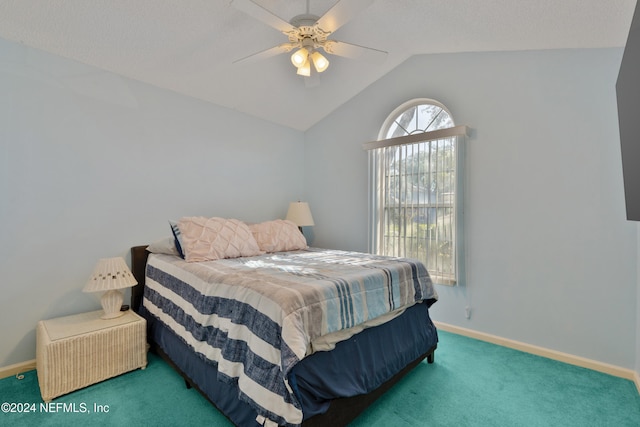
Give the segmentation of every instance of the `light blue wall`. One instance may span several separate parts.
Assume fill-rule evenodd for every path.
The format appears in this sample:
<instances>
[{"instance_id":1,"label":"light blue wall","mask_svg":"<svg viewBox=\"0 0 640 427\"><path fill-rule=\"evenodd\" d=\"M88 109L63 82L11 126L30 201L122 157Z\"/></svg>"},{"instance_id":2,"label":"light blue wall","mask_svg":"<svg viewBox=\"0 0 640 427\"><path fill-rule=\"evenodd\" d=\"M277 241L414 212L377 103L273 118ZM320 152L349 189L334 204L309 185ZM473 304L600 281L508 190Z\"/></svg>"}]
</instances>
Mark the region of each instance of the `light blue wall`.
<instances>
[{"instance_id":1,"label":"light blue wall","mask_svg":"<svg viewBox=\"0 0 640 427\"><path fill-rule=\"evenodd\" d=\"M35 358L35 325L38 320L100 308L99 296L80 292L98 260L103 257L126 256L129 246L148 243L169 235L168 219L189 215L223 216L255 221L284 217L289 201L301 199L303 190L303 134L225 109L149 86L10 42L0 40L0 276L2 292L0 300L0 367Z\"/></svg>"},{"instance_id":2,"label":"light blue wall","mask_svg":"<svg viewBox=\"0 0 640 427\"><path fill-rule=\"evenodd\" d=\"M306 231L315 246L367 250L367 157L360 144L375 139L381 123L396 106L413 97L430 97L445 103L459 124L467 124L475 130L468 142L468 195L467 206L468 284L456 288L438 287L441 298L432 311L437 320L621 366L640 370L640 302L638 274L640 233L634 224L625 221L614 86L621 54L619 49L414 56L303 134L15 44L0 40L0 265L3 293L0 303L0 367L34 358L34 327L37 320L99 308L98 297L80 292L98 257L127 256L127 248L168 235L166 220L184 215L234 216L251 221L282 217L290 200L305 199L311 204L316 226ZM464 319L464 306L472 305L472 319Z\"/></svg>"},{"instance_id":3,"label":"light blue wall","mask_svg":"<svg viewBox=\"0 0 640 427\"><path fill-rule=\"evenodd\" d=\"M467 147L467 168L466 231L468 279L465 286L453 287L438 286L440 301L432 308L435 320L632 369L636 366L638 240L636 226L625 219L615 88L622 49L601 49L428 55L413 57L380 79L305 134L306 194L315 218L314 245L359 250L367 250L367 157L360 144L375 139L382 123L395 107L415 97L430 97L446 104L458 124L467 124L474 130ZM465 306L472 306L472 319L465 319Z\"/></svg>"}]
</instances>

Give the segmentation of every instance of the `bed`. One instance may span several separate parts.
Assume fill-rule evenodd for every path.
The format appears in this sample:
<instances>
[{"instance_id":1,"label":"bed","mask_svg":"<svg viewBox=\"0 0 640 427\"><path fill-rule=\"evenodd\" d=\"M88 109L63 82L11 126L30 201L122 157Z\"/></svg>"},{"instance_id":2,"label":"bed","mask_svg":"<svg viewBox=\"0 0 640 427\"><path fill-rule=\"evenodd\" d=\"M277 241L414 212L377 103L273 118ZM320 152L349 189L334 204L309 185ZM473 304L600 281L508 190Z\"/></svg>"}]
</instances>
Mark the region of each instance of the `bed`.
<instances>
[{"instance_id":1,"label":"bed","mask_svg":"<svg viewBox=\"0 0 640 427\"><path fill-rule=\"evenodd\" d=\"M429 317L429 308L438 298L424 266L417 261L352 252L326 250L306 247L293 250L263 252L246 256L190 262L175 254L149 252L146 245L131 248L133 272L139 284L132 289L132 308L147 319L149 344L183 376L188 386L196 388L236 425L241 426L345 426L422 360L433 363L438 340L436 329Z\"/></svg>"}]
</instances>

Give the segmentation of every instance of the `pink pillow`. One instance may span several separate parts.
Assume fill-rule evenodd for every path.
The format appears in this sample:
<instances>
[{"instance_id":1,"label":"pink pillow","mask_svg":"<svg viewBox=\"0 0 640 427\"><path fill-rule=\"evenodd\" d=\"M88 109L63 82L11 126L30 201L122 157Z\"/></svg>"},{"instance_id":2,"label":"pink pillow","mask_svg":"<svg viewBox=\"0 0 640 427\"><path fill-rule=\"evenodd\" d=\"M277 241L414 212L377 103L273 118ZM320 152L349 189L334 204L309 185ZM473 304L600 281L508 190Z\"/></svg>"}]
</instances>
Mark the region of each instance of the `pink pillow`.
<instances>
[{"instance_id":1,"label":"pink pillow","mask_svg":"<svg viewBox=\"0 0 640 427\"><path fill-rule=\"evenodd\" d=\"M178 225L181 233L186 262L192 262L259 255L263 253L260 249L251 231L245 223L235 219L195 217L184 217L179 220Z\"/></svg>"},{"instance_id":2,"label":"pink pillow","mask_svg":"<svg viewBox=\"0 0 640 427\"><path fill-rule=\"evenodd\" d=\"M248 226L252 232L259 247L262 251L269 252L290 251L308 248L305 237L299 230L296 224L288 220L274 220Z\"/></svg>"}]
</instances>

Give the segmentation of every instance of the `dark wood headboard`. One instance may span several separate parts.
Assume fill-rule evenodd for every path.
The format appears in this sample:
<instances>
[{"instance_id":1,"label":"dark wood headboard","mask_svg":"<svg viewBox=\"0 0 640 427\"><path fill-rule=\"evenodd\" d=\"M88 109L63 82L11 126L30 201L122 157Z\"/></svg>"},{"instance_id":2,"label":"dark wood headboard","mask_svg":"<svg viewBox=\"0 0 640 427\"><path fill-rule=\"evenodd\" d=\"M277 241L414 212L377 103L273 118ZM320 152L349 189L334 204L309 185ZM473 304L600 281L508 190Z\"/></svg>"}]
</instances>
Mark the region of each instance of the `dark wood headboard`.
<instances>
[{"instance_id":1,"label":"dark wood headboard","mask_svg":"<svg viewBox=\"0 0 640 427\"><path fill-rule=\"evenodd\" d=\"M139 309L142 303L145 281L145 273L147 261L149 254L147 250L148 245L136 246L131 248L131 252L132 272L138 283L137 285L131 288L131 307L135 312L139 312Z\"/></svg>"}]
</instances>

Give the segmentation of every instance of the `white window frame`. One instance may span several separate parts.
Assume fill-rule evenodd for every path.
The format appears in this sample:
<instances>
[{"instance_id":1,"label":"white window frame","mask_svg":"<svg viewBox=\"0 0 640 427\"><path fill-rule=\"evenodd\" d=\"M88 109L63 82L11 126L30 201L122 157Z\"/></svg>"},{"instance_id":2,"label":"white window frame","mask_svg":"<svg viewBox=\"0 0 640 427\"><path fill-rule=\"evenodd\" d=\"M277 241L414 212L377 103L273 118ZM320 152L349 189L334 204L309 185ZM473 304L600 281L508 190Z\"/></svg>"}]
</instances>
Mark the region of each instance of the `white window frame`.
<instances>
[{"instance_id":1,"label":"white window frame","mask_svg":"<svg viewBox=\"0 0 640 427\"><path fill-rule=\"evenodd\" d=\"M384 122L379 133L378 140L363 144L363 148L369 151L369 249L373 254L403 256L421 259L429 270L434 283L445 285L460 285L464 277L464 246L463 223L464 177L464 139L469 130L467 126L455 126L452 115L444 105L437 101L426 98L419 98L405 102L393 111ZM389 162L388 157L393 152L396 159L414 155L414 151L426 150L427 154L437 152L438 144L445 144L456 152L449 172L455 168L455 173L448 185L454 189L452 198L446 201L424 203L415 205L414 200L409 207L406 201L399 205L389 206L385 205L386 195L384 188L388 188L391 174L384 162ZM389 218L382 212L390 210L391 206L403 212L422 212L433 208L438 212L452 212L446 215L436 214L436 218L442 218L446 216L450 229L446 243L453 245L447 263L441 261L447 258L445 254L440 257L434 251L438 240L424 238L423 242L432 241L426 252L432 255L424 254L425 249L407 247L407 238L415 242L417 238L406 234L406 217L402 222L405 231L396 231L394 237L388 237L391 233L389 228L385 228L385 221L389 225ZM415 127L404 129L405 135L388 138L389 130L403 114L419 105L430 105L440 108L449 116L451 127L429 130L430 123L426 129L418 129L418 118ZM399 248L391 241L397 238L399 242L404 242L404 247ZM407 176L395 171L398 180ZM436 229L440 228L437 224L430 227ZM399 154L403 149L405 154Z\"/></svg>"}]
</instances>

